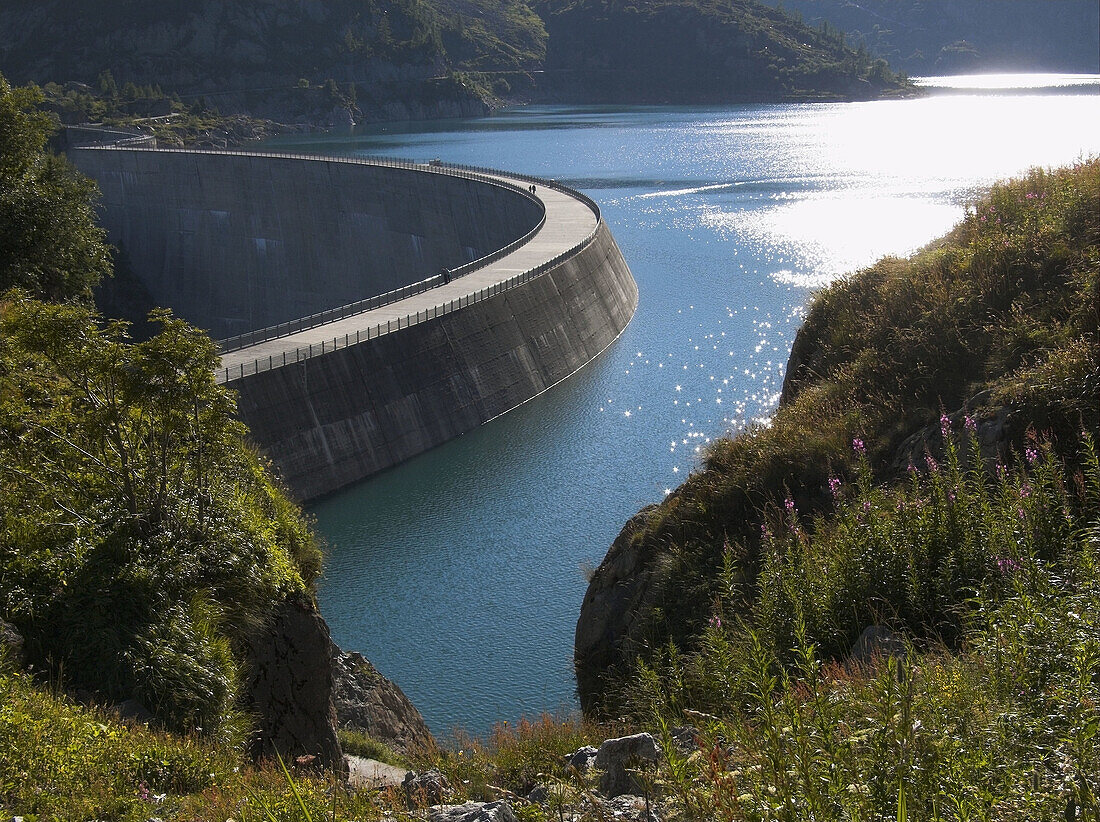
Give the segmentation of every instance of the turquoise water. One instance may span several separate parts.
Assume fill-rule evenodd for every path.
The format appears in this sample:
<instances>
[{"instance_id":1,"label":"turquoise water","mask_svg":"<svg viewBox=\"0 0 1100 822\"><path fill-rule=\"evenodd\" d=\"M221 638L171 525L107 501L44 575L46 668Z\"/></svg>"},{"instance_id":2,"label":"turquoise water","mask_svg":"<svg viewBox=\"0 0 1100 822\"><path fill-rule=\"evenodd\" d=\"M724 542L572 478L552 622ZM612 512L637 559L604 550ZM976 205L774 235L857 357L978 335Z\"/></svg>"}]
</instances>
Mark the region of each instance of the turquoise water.
<instances>
[{"instance_id":1,"label":"turquoise water","mask_svg":"<svg viewBox=\"0 0 1100 822\"><path fill-rule=\"evenodd\" d=\"M658 501L690 472L710 439L769 416L777 401L788 351L812 291L882 255L910 252L948 230L980 187L1034 165L1059 165L1100 150L1100 84L1093 78L1084 93L954 94L910 101L717 108L523 108L489 118L377 127L353 135L274 140L270 148L431 158L521 171L563 181L597 199L640 288L639 310L619 341L579 374L520 408L419 458L312 506L318 529L329 544L320 603L339 645L362 652L406 691L438 735L459 726L483 734L495 722L575 707L571 663L573 631L586 584L585 569L597 565L624 522L642 506Z\"/></svg>"}]
</instances>

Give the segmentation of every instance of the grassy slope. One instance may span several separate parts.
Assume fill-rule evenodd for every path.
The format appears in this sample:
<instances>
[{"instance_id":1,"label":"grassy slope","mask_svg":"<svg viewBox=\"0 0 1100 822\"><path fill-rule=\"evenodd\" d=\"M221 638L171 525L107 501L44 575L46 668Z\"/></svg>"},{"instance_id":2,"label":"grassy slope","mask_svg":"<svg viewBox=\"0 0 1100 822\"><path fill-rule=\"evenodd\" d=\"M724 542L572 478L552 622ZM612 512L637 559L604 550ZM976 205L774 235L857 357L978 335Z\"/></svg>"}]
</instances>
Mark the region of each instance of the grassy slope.
<instances>
[{"instance_id":1,"label":"grassy slope","mask_svg":"<svg viewBox=\"0 0 1100 822\"><path fill-rule=\"evenodd\" d=\"M1021 452L1029 426L1050 434L1057 454L1076 459L1082 429L1097 430L1097 296L1100 249L1100 163L1093 161L1059 173L1035 172L1023 180L996 187L948 237L909 260L887 259L827 289L816 300L794 346L783 404L770 426L716 444L706 456L704 466L650 514L633 543L644 558L648 597L625 637L617 660L619 671L582 671L604 680L581 698L614 702L612 689L637 653L647 654L671 641L691 649L707 624L726 547L731 544L748 585L754 584L761 560L761 524L789 498L808 516L831 504L827 479L853 477L858 461L850 446L855 437L867 442L869 465L878 479L903 475L910 460L921 463L924 443L941 450L937 421L944 410L957 417L965 406L991 431L1001 422L1002 445Z\"/></svg>"}]
</instances>

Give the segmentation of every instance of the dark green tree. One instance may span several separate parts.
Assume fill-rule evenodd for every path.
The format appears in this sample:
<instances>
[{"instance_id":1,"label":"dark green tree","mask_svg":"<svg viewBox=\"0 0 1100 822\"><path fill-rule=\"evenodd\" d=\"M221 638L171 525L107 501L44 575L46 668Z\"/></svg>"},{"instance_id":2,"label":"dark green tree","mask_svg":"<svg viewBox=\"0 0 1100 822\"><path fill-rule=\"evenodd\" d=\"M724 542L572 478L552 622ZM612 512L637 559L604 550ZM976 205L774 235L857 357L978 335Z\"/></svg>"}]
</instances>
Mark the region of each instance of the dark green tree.
<instances>
[{"instance_id":1,"label":"dark green tree","mask_svg":"<svg viewBox=\"0 0 1100 822\"><path fill-rule=\"evenodd\" d=\"M46 143L53 127L49 116L36 108L43 96L35 86L13 88L0 74L0 292L18 286L46 300L90 300L94 286L111 271L111 258L104 231L96 225L94 205L98 192L95 184L78 173L65 159L46 152Z\"/></svg>"},{"instance_id":2,"label":"dark green tree","mask_svg":"<svg viewBox=\"0 0 1100 822\"><path fill-rule=\"evenodd\" d=\"M40 302L11 291L0 302L0 617L17 625L26 640L29 660L74 686L111 701L137 697L168 727L220 732L235 696L239 654L248 635L264 618L272 604L289 597L310 598L320 556L302 514L272 482L259 458L245 442L244 426L235 420L233 394L213 382L217 349L207 336L164 311L153 314L162 331L147 342L130 343L124 322L106 322L87 306Z\"/></svg>"}]
</instances>

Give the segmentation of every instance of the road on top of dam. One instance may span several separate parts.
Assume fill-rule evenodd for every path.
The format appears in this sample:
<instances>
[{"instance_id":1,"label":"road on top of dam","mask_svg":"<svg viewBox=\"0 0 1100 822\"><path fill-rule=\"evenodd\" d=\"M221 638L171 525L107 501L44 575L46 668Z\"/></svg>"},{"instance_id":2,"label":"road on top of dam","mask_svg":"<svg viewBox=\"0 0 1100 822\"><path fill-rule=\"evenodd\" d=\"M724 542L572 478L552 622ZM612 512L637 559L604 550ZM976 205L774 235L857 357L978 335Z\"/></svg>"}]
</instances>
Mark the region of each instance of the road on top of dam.
<instances>
[{"instance_id":1,"label":"road on top of dam","mask_svg":"<svg viewBox=\"0 0 1100 822\"><path fill-rule=\"evenodd\" d=\"M535 235L520 247L498 260L455 279L449 283L380 307L285 336L265 341L221 355L220 370L231 373L243 368L243 375L251 373L250 367L258 361L280 362L285 354L297 354L298 350L333 340L391 322L395 324L409 316L459 300L545 263L575 247L592 234L597 226L597 217L590 206L576 197L559 190L536 184L535 195L545 206L545 221ZM526 188L530 185L522 179L484 173L483 177Z\"/></svg>"}]
</instances>

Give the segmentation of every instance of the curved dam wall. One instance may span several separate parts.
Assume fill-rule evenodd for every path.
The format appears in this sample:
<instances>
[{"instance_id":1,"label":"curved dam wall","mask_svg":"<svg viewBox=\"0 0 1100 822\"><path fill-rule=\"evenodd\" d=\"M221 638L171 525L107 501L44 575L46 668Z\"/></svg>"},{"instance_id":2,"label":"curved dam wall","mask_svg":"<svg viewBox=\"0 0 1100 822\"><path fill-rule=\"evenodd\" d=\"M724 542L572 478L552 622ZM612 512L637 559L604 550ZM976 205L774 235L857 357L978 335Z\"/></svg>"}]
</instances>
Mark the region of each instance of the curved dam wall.
<instances>
[{"instance_id":1,"label":"curved dam wall","mask_svg":"<svg viewBox=\"0 0 1100 822\"><path fill-rule=\"evenodd\" d=\"M530 281L436 319L287 366L248 376L230 383L239 393L239 414L277 466L291 489L303 500L317 497L385 469L461 434L527 401L578 370L610 345L627 325L637 305L638 288L606 224L600 221L593 240L574 255Z\"/></svg>"},{"instance_id":2,"label":"curved dam wall","mask_svg":"<svg viewBox=\"0 0 1100 822\"><path fill-rule=\"evenodd\" d=\"M543 217L542 203L522 190L453 174L364 163L349 159L281 157L261 154L104 148L70 148L69 159L102 188L101 220L128 265L156 304L170 306L177 315L221 338L263 328L381 294L475 260L504 247L534 228Z\"/></svg>"}]
</instances>

